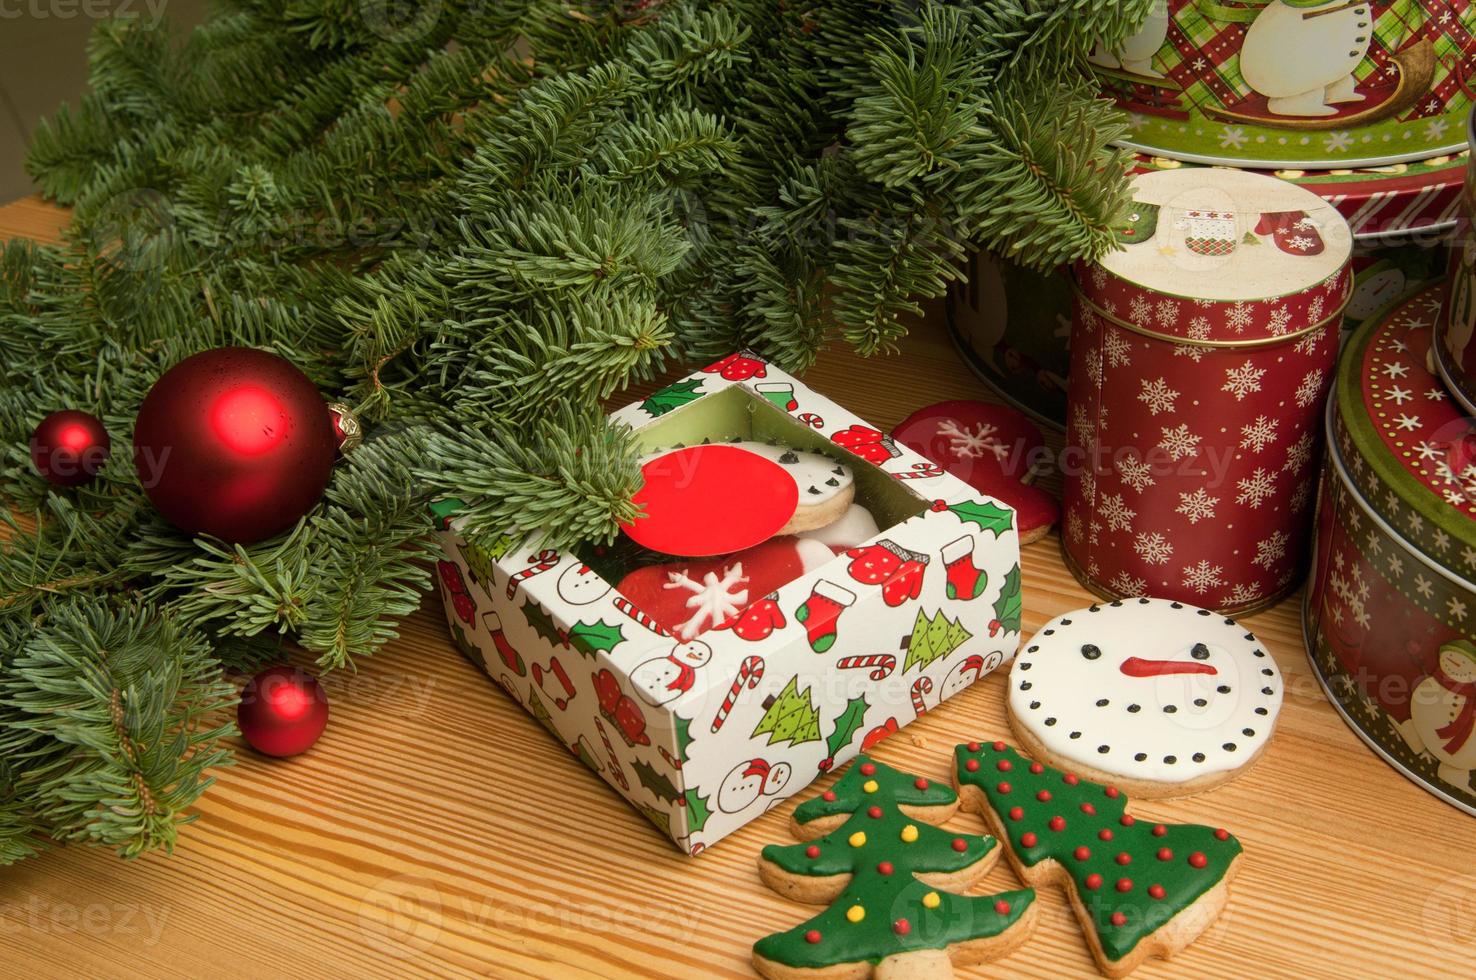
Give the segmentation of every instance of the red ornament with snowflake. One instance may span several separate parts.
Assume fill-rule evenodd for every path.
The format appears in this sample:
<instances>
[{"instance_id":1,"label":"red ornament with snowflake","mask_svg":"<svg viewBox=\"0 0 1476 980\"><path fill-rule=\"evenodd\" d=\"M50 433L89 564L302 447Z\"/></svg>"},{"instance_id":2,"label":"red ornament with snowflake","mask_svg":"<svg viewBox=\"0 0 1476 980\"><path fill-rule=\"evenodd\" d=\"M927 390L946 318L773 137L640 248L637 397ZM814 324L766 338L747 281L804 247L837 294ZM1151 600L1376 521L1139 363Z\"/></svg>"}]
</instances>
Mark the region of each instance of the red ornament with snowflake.
<instances>
[{"instance_id":1,"label":"red ornament with snowflake","mask_svg":"<svg viewBox=\"0 0 1476 980\"><path fill-rule=\"evenodd\" d=\"M1157 171L1133 181L1138 204L1156 209L1156 225L1096 265L1080 267L1071 344L1067 447L1063 455L1064 550L1070 567L1093 591L1115 597L1154 595L1236 613L1260 607L1286 594L1302 580L1316 486L1323 400L1331 383L1343 307L1351 290L1351 236L1343 219L1316 196L1270 177L1219 171ZM1234 248L1208 256L1188 240L1204 230L1184 206L1197 202L1233 226ZM1316 232L1316 248L1292 232Z\"/></svg>"}]
</instances>

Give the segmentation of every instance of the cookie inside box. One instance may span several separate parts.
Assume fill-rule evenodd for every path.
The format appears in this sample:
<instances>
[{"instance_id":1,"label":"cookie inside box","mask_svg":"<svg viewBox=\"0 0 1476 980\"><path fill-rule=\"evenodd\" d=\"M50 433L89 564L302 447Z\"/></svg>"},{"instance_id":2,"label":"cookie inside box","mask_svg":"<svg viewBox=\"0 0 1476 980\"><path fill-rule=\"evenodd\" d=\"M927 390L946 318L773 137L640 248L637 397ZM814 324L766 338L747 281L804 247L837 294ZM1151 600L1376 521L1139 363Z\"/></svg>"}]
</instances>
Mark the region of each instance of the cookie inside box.
<instances>
[{"instance_id":1,"label":"cookie inside box","mask_svg":"<svg viewBox=\"0 0 1476 980\"><path fill-rule=\"evenodd\" d=\"M662 521L678 530L664 535L648 534L640 522L608 545L586 545L576 550L588 573L610 584L640 612L679 640L690 640L712 629L768 630L772 592L925 510L929 503L890 476L795 419L769 399L785 397L783 392L760 394L739 384L675 410L637 433L650 491L662 483L663 491L648 502L649 521ZM889 551L876 560L898 566L881 570L905 588L907 555ZM740 548L707 553L712 544L735 537L760 537ZM789 513L783 524L767 535L764 519L776 524ZM670 549L652 548L646 541L674 542Z\"/></svg>"}]
</instances>

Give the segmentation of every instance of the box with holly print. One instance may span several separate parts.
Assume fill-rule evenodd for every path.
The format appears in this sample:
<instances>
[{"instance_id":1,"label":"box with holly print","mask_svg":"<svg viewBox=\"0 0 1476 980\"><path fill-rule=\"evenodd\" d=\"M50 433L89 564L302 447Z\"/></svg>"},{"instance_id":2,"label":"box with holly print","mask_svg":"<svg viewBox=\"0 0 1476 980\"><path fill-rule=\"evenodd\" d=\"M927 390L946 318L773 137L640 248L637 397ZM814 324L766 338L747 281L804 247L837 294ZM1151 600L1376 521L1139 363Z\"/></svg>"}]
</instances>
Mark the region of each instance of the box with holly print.
<instances>
[{"instance_id":1,"label":"box with holly print","mask_svg":"<svg viewBox=\"0 0 1476 980\"><path fill-rule=\"evenodd\" d=\"M472 547L458 531L457 501L444 501L440 582L453 641L570 750L691 855L699 852L1001 665L1017 647L1020 625L1019 551L1013 511L964 484L777 368L746 352L728 357L612 415L632 427L643 451L654 455L675 447L740 441L826 462L854 481L854 500L869 512L862 531L848 518L798 535L774 538L740 555L658 565L666 586L651 593L654 603L669 588L712 618L678 623L631 600L632 589L609 570L607 548L554 549L504 538L492 549ZM784 574L766 580L761 549Z\"/></svg>"}]
</instances>

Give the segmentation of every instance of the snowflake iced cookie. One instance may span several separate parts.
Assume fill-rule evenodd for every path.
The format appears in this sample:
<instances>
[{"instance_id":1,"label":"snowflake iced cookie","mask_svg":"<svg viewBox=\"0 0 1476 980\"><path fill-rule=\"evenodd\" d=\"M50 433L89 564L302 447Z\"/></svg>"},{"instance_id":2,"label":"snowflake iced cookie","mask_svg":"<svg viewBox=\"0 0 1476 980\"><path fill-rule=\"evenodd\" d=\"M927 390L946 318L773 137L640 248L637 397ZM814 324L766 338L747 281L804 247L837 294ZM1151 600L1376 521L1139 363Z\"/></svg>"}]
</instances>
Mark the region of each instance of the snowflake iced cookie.
<instances>
[{"instance_id":1,"label":"snowflake iced cookie","mask_svg":"<svg viewBox=\"0 0 1476 980\"><path fill-rule=\"evenodd\" d=\"M1024 756L1001 741L956 746L954 779L964 808L981 814L1003 841L1013 867L1024 882L1038 889L1060 883L1065 889L1101 972L1110 977L1125 977L1150 956L1171 957L1197 939L1223 910L1243 850L1238 840L1226 831L1205 826L1156 823L1127 814L1128 795L1116 785L1102 785Z\"/></svg>"},{"instance_id":2,"label":"snowflake iced cookie","mask_svg":"<svg viewBox=\"0 0 1476 980\"><path fill-rule=\"evenodd\" d=\"M707 630L732 628L744 639L761 640L786 622L771 594L788 583L834 558L832 549L817 541L784 536L725 557L672 562L642 567L623 576L616 589L637 608L642 615L681 641L691 640Z\"/></svg>"},{"instance_id":3,"label":"snowflake iced cookie","mask_svg":"<svg viewBox=\"0 0 1476 980\"><path fill-rule=\"evenodd\" d=\"M1271 738L1282 701L1283 685L1276 663L1256 637L1228 618L1175 601L1141 598L1101 604L1069 613L1047 623L1020 652L1011 671L1007 704L1011 724L1026 752L1045 762L1073 770L1085 778L1114 783L1135 796L1161 798L1194 795L1234 778L1254 764Z\"/></svg>"},{"instance_id":4,"label":"snowflake iced cookie","mask_svg":"<svg viewBox=\"0 0 1476 980\"><path fill-rule=\"evenodd\" d=\"M789 899L829 907L797 927L762 938L753 948L753 964L761 975L778 980L884 977L951 977L953 966L985 962L1007 955L1030 939L1037 915L1033 890L974 896L959 895L996 864L1000 850L994 838L955 833L938 827L958 810L958 797L950 787L898 771L861 755L833 788L795 808L791 830L808 843L765 846L759 858L759 872L766 885Z\"/></svg>"},{"instance_id":5,"label":"snowflake iced cookie","mask_svg":"<svg viewBox=\"0 0 1476 980\"><path fill-rule=\"evenodd\" d=\"M1060 508L1056 500L1040 488L1026 482L1045 445L1040 430L1020 412L1006 406L977 401L959 400L942 402L919 409L892 429L892 438L934 462L981 493L1002 500L1015 509L1021 545L1028 544L1044 536L1059 518Z\"/></svg>"}]
</instances>

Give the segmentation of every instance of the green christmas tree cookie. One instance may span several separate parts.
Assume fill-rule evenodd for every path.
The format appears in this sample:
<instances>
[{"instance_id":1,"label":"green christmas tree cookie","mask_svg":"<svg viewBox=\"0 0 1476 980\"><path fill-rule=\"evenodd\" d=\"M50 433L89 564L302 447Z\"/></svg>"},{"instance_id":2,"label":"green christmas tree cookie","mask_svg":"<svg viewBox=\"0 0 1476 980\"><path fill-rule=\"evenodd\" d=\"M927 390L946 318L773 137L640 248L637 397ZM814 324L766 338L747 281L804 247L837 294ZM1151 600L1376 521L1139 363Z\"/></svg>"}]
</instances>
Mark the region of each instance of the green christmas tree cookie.
<instances>
[{"instance_id":1,"label":"green christmas tree cookie","mask_svg":"<svg viewBox=\"0 0 1476 980\"><path fill-rule=\"evenodd\" d=\"M1224 907L1242 849L1238 841L1225 830L1196 825L1165 825L1137 819L1125 812L1129 798L1115 787L1094 783L1025 757L1003 742L962 744L955 749L956 780L964 808L980 812L993 825L1022 880L1038 888L1056 882L1064 883L1101 971L1109 977L1124 977L1151 955L1170 957L1202 934Z\"/></svg>"},{"instance_id":2,"label":"green christmas tree cookie","mask_svg":"<svg viewBox=\"0 0 1476 980\"><path fill-rule=\"evenodd\" d=\"M895 770L862 755L832 789L796 808L792 828L798 838L816 838L810 843L765 846L759 870L766 885L790 899L830 907L794 929L766 937L754 945L753 962L759 973L771 978L897 976L951 976L951 964L977 963L1006 955L1030 938L1035 920L1034 892L1029 889L982 896L959 895L993 866L1000 851L994 838L951 833L938 827L957 811L958 797L949 787Z\"/></svg>"}]
</instances>

